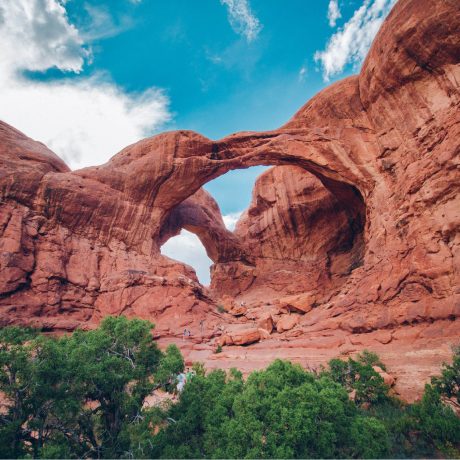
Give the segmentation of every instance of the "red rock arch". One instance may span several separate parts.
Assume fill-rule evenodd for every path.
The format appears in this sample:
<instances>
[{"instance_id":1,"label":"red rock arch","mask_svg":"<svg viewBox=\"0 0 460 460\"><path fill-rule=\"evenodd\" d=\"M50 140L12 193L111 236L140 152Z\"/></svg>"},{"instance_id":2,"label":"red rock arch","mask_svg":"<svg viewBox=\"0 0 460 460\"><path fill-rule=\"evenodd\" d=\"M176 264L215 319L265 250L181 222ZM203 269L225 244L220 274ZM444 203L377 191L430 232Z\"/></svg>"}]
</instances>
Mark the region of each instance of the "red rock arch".
<instances>
[{"instance_id":1,"label":"red rock arch","mask_svg":"<svg viewBox=\"0 0 460 460\"><path fill-rule=\"evenodd\" d=\"M455 317L459 315L458 272L458 153L460 92L459 61L460 12L454 0L402 0L396 5L379 32L359 75L331 85L306 104L287 124L274 131L262 133L239 133L214 142L190 131L167 132L128 147L102 166L70 172L50 151L4 124L0 129L2 158L0 184L2 217L1 320L72 317L75 324L98 319L102 314L126 312L143 316L155 315L160 306L202 302L200 287L194 285L193 274L159 256L160 232L171 211L197 192L204 183L230 170L263 164L296 165L315 175L353 214L365 203L365 250L363 266L354 271L345 284L333 292L318 311L343 330L362 331L393 327L404 322L425 322ZM192 282L171 301L168 289L177 282L167 277L179 273ZM148 303L157 296L158 306Z\"/></svg>"},{"instance_id":2,"label":"red rock arch","mask_svg":"<svg viewBox=\"0 0 460 460\"><path fill-rule=\"evenodd\" d=\"M166 218L160 230L158 242L160 247L170 238L180 233L181 229L185 229L198 236L202 243L206 251L209 258L215 263L225 262L229 260L240 261L250 264L252 258L235 235L226 229L220 210L217 204L210 194L203 189L199 189L196 193L172 209Z\"/></svg>"}]
</instances>

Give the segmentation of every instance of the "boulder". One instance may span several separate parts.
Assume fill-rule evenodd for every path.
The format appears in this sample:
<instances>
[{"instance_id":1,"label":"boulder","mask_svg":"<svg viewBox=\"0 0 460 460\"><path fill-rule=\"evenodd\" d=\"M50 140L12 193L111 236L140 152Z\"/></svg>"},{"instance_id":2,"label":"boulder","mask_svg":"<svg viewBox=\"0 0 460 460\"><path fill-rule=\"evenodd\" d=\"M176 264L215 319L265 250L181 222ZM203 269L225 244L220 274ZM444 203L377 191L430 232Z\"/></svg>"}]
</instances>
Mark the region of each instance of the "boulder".
<instances>
[{"instance_id":1,"label":"boulder","mask_svg":"<svg viewBox=\"0 0 460 460\"><path fill-rule=\"evenodd\" d=\"M315 296L309 293L305 293L297 295L284 297L280 299L280 303L281 307L284 307L291 311L298 313L309 313L316 304L316 300Z\"/></svg>"},{"instance_id":2,"label":"boulder","mask_svg":"<svg viewBox=\"0 0 460 460\"><path fill-rule=\"evenodd\" d=\"M396 382L396 380L393 376L389 374L380 367L378 366L373 366L374 371L378 373L383 379L385 384L389 386L390 387L394 386Z\"/></svg>"},{"instance_id":3,"label":"boulder","mask_svg":"<svg viewBox=\"0 0 460 460\"><path fill-rule=\"evenodd\" d=\"M297 315L291 314L293 315L284 315L279 318L276 324L276 328L278 333L280 333L291 330L292 329L298 324L298 319L299 319Z\"/></svg>"},{"instance_id":4,"label":"boulder","mask_svg":"<svg viewBox=\"0 0 460 460\"><path fill-rule=\"evenodd\" d=\"M257 324L259 329L263 329L267 331L270 334L273 330L274 325L272 316L269 314L265 314L259 319Z\"/></svg>"},{"instance_id":5,"label":"boulder","mask_svg":"<svg viewBox=\"0 0 460 460\"><path fill-rule=\"evenodd\" d=\"M236 317L242 316L246 314L247 310L247 307L243 305L235 305L229 310L228 311L230 314Z\"/></svg>"}]
</instances>

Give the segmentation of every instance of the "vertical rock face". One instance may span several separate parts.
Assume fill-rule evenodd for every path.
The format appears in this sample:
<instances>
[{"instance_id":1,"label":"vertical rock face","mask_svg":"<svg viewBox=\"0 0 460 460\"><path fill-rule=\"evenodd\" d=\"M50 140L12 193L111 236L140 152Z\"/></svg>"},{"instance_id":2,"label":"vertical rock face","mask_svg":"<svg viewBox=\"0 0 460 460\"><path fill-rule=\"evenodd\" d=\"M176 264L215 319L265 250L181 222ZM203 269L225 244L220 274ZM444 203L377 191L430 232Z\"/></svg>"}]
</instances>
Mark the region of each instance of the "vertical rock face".
<instances>
[{"instance_id":1,"label":"vertical rock face","mask_svg":"<svg viewBox=\"0 0 460 460\"><path fill-rule=\"evenodd\" d=\"M290 166L277 166L263 173L256 181L251 204L240 219L234 232L236 237L251 249L252 264L230 259L213 267L212 287L215 293L230 294L250 300L261 300L279 297L281 293L290 294L308 291L319 297L343 283L352 270L362 264L363 252L363 239L364 203L352 211L326 189L317 178L300 167Z\"/></svg>"},{"instance_id":2,"label":"vertical rock face","mask_svg":"<svg viewBox=\"0 0 460 460\"><path fill-rule=\"evenodd\" d=\"M262 366L261 356L276 357L269 349L281 350L284 357L322 361L327 348L346 353L373 346L392 362L401 380L422 382L448 354L448 345L459 339L460 291L460 160L460 10L455 0L400 0L380 30L359 75L335 83L310 100L289 122L274 132L239 133L215 142L190 131L167 132L127 147L104 165L72 172L50 150L2 122L0 128L0 324L30 323L54 330L93 326L106 314L125 314L153 320L161 337L177 337L185 325L195 330L205 317L203 341L223 331L226 322L257 321L269 313L276 324L294 302L281 299L288 294L301 293L294 306L301 319L283 319L294 327L274 332L275 340L256 329L261 343L253 345ZM252 203L233 234L225 230L216 204L200 187L229 170L262 164L277 166L258 179ZM212 288L209 292L200 286L192 269L160 255L160 245L182 228L189 228L201 238L214 262ZM245 315L236 319L216 311L215 304L223 295L248 301ZM278 307L260 307L248 303L279 297ZM415 351L429 364L412 369Z\"/></svg>"}]
</instances>

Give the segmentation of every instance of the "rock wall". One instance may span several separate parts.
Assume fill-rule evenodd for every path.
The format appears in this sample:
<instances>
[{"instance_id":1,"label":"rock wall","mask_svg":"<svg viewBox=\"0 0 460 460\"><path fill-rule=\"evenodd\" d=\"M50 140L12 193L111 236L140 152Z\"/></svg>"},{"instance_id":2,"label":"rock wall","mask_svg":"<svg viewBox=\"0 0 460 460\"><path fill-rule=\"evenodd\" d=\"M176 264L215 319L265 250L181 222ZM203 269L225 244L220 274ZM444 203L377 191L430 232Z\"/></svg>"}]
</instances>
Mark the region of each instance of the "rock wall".
<instances>
[{"instance_id":1,"label":"rock wall","mask_svg":"<svg viewBox=\"0 0 460 460\"><path fill-rule=\"evenodd\" d=\"M309 365L339 353L348 354L368 346L380 352L396 373L401 387L412 388L409 398L421 390L423 382L449 355L449 345L459 340L460 287L460 154L460 11L457 0L400 0L384 23L359 74L331 85L308 102L288 123L277 130L262 133L244 132L214 142L188 130L164 133L129 146L103 165L72 172L50 150L2 122L0 131L0 324L31 323L54 331L94 326L104 314L124 314L151 319L157 324L157 334L165 342L179 338L184 325L196 332L193 340L182 344L190 359L204 360L209 364L255 368L280 355ZM295 173L280 168L260 178L254 202L233 236L224 229L214 202L199 188L229 170L263 164L298 168ZM160 246L168 236L187 226L201 237L215 262L211 292L200 286L192 269L160 255ZM221 335L227 343L245 344L244 336L261 341L247 349L230 345L227 354L212 355L214 340ZM337 225L331 233L315 221L318 210ZM301 184L310 181L319 202L310 205ZM222 313L215 309L225 293L232 313ZM268 282L279 298L258 299ZM304 238L297 247L290 237L296 225ZM273 202L265 183L276 182L277 200ZM234 311L234 294L250 299ZM284 174L292 174L300 191L291 188ZM277 327L270 332L257 326L268 321ZM284 297L302 287L306 287L299 298ZM345 247L341 235L353 236ZM317 178L301 176L298 167ZM282 219L294 211L292 221ZM271 237L281 230L278 242ZM244 333L250 326L259 332ZM309 276L314 265L317 277Z\"/></svg>"},{"instance_id":2,"label":"rock wall","mask_svg":"<svg viewBox=\"0 0 460 460\"><path fill-rule=\"evenodd\" d=\"M363 226L365 211L363 203L352 212L320 183L315 176L296 166L277 166L263 173L256 181L251 204L240 219L235 230L235 236L251 250L252 264L230 259L213 266L211 290L218 295L230 294L244 301L272 300L281 296L308 291L319 298L342 284L353 269L361 265L363 256Z\"/></svg>"}]
</instances>

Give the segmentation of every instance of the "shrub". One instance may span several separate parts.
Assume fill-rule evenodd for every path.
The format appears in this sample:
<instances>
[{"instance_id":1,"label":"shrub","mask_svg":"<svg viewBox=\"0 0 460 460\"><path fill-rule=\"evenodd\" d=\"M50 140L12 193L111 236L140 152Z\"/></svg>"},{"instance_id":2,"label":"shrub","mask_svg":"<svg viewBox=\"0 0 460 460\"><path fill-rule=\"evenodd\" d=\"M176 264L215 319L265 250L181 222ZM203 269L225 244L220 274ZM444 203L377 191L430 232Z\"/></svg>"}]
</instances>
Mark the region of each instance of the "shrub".
<instances>
[{"instance_id":1,"label":"shrub","mask_svg":"<svg viewBox=\"0 0 460 460\"><path fill-rule=\"evenodd\" d=\"M385 367L376 354L365 351L358 356L356 360L349 358L348 360L334 359L329 362L329 369L324 371L323 374L329 376L331 379L345 387L350 392L355 391L355 400L358 405L378 404L388 401L388 397L389 388L384 382L383 378L372 368L376 365L385 370Z\"/></svg>"},{"instance_id":2,"label":"shrub","mask_svg":"<svg viewBox=\"0 0 460 460\"><path fill-rule=\"evenodd\" d=\"M352 457L365 458L383 458L388 454L390 447L387 430L383 422L376 418L367 416L358 416L353 420L350 432L352 448Z\"/></svg>"},{"instance_id":3,"label":"shrub","mask_svg":"<svg viewBox=\"0 0 460 460\"><path fill-rule=\"evenodd\" d=\"M428 454L437 449L444 456L456 458L460 458L460 419L452 409L451 405L457 408L460 401L459 387L460 383L460 347L455 347L452 364L443 363L440 376L432 378L431 383L426 385L424 394L421 401L413 405L410 409L410 415L413 429L417 431L418 437L423 448L423 453Z\"/></svg>"},{"instance_id":4,"label":"shrub","mask_svg":"<svg viewBox=\"0 0 460 460\"><path fill-rule=\"evenodd\" d=\"M205 376L206 372L206 370L204 364L201 362L194 362L192 366L192 370L196 373L194 374L200 376Z\"/></svg>"},{"instance_id":5,"label":"shrub","mask_svg":"<svg viewBox=\"0 0 460 460\"><path fill-rule=\"evenodd\" d=\"M443 397L447 399L460 410L460 345L453 348L453 361L451 365L444 363L443 365L440 376L432 378L432 384L438 393Z\"/></svg>"},{"instance_id":6,"label":"shrub","mask_svg":"<svg viewBox=\"0 0 460 460\"><path fill-rule=\"evenodd\" d=\"M226 374L221 371L213 371L207 376L196 377L190 384L186 386L178 404L170 409L169 416L178 422L167 426L156 437L153 449L148 454L153 457L186 458L194 457L205 458L211 457L224 458L303 458L364 456L375 457L384 455L388 448L388 436L384 425L374 418L368 418L361 415L343 387L325 375L318 377L289 362L277 360L265 370L253 372L245 383L240 373L234 370Z\"/></svg>"},{"instance_id":7,"label":"shrub","mask_svg":"<svg viewBox=\"0 0 460 460\"><path fill-rule=\"evenodd\" d=\"M387 387L371 366L384 367L376 355L367 351L351 360L331 360L328 367L317 374L286 361L277 360L264 370L253 372L245 382L239 370L206 372L202 363L194 363L195 377L185 385L177 403L161 407L144 408L145 399L153 390L161 387L169 391L174 390L176 375L184 370L183 356L175 345L170 345L163 354L151 337L152 324L145 321L109 317L103 320L99 328L89 332L77 331L69 336L55 338L38 335L36 331L12 327L0 329L0 389L9 407L0 415L0 457L69 458L95 457L100 458L299 458L460 457L460 420L448 404L458 403L459 348L455 350L452 364L444 364L440 375L427 385L421 401L410 405L389 396ZM355 392L355 400L351 400L350 392Z\"/></svg>"}]
</instances>

